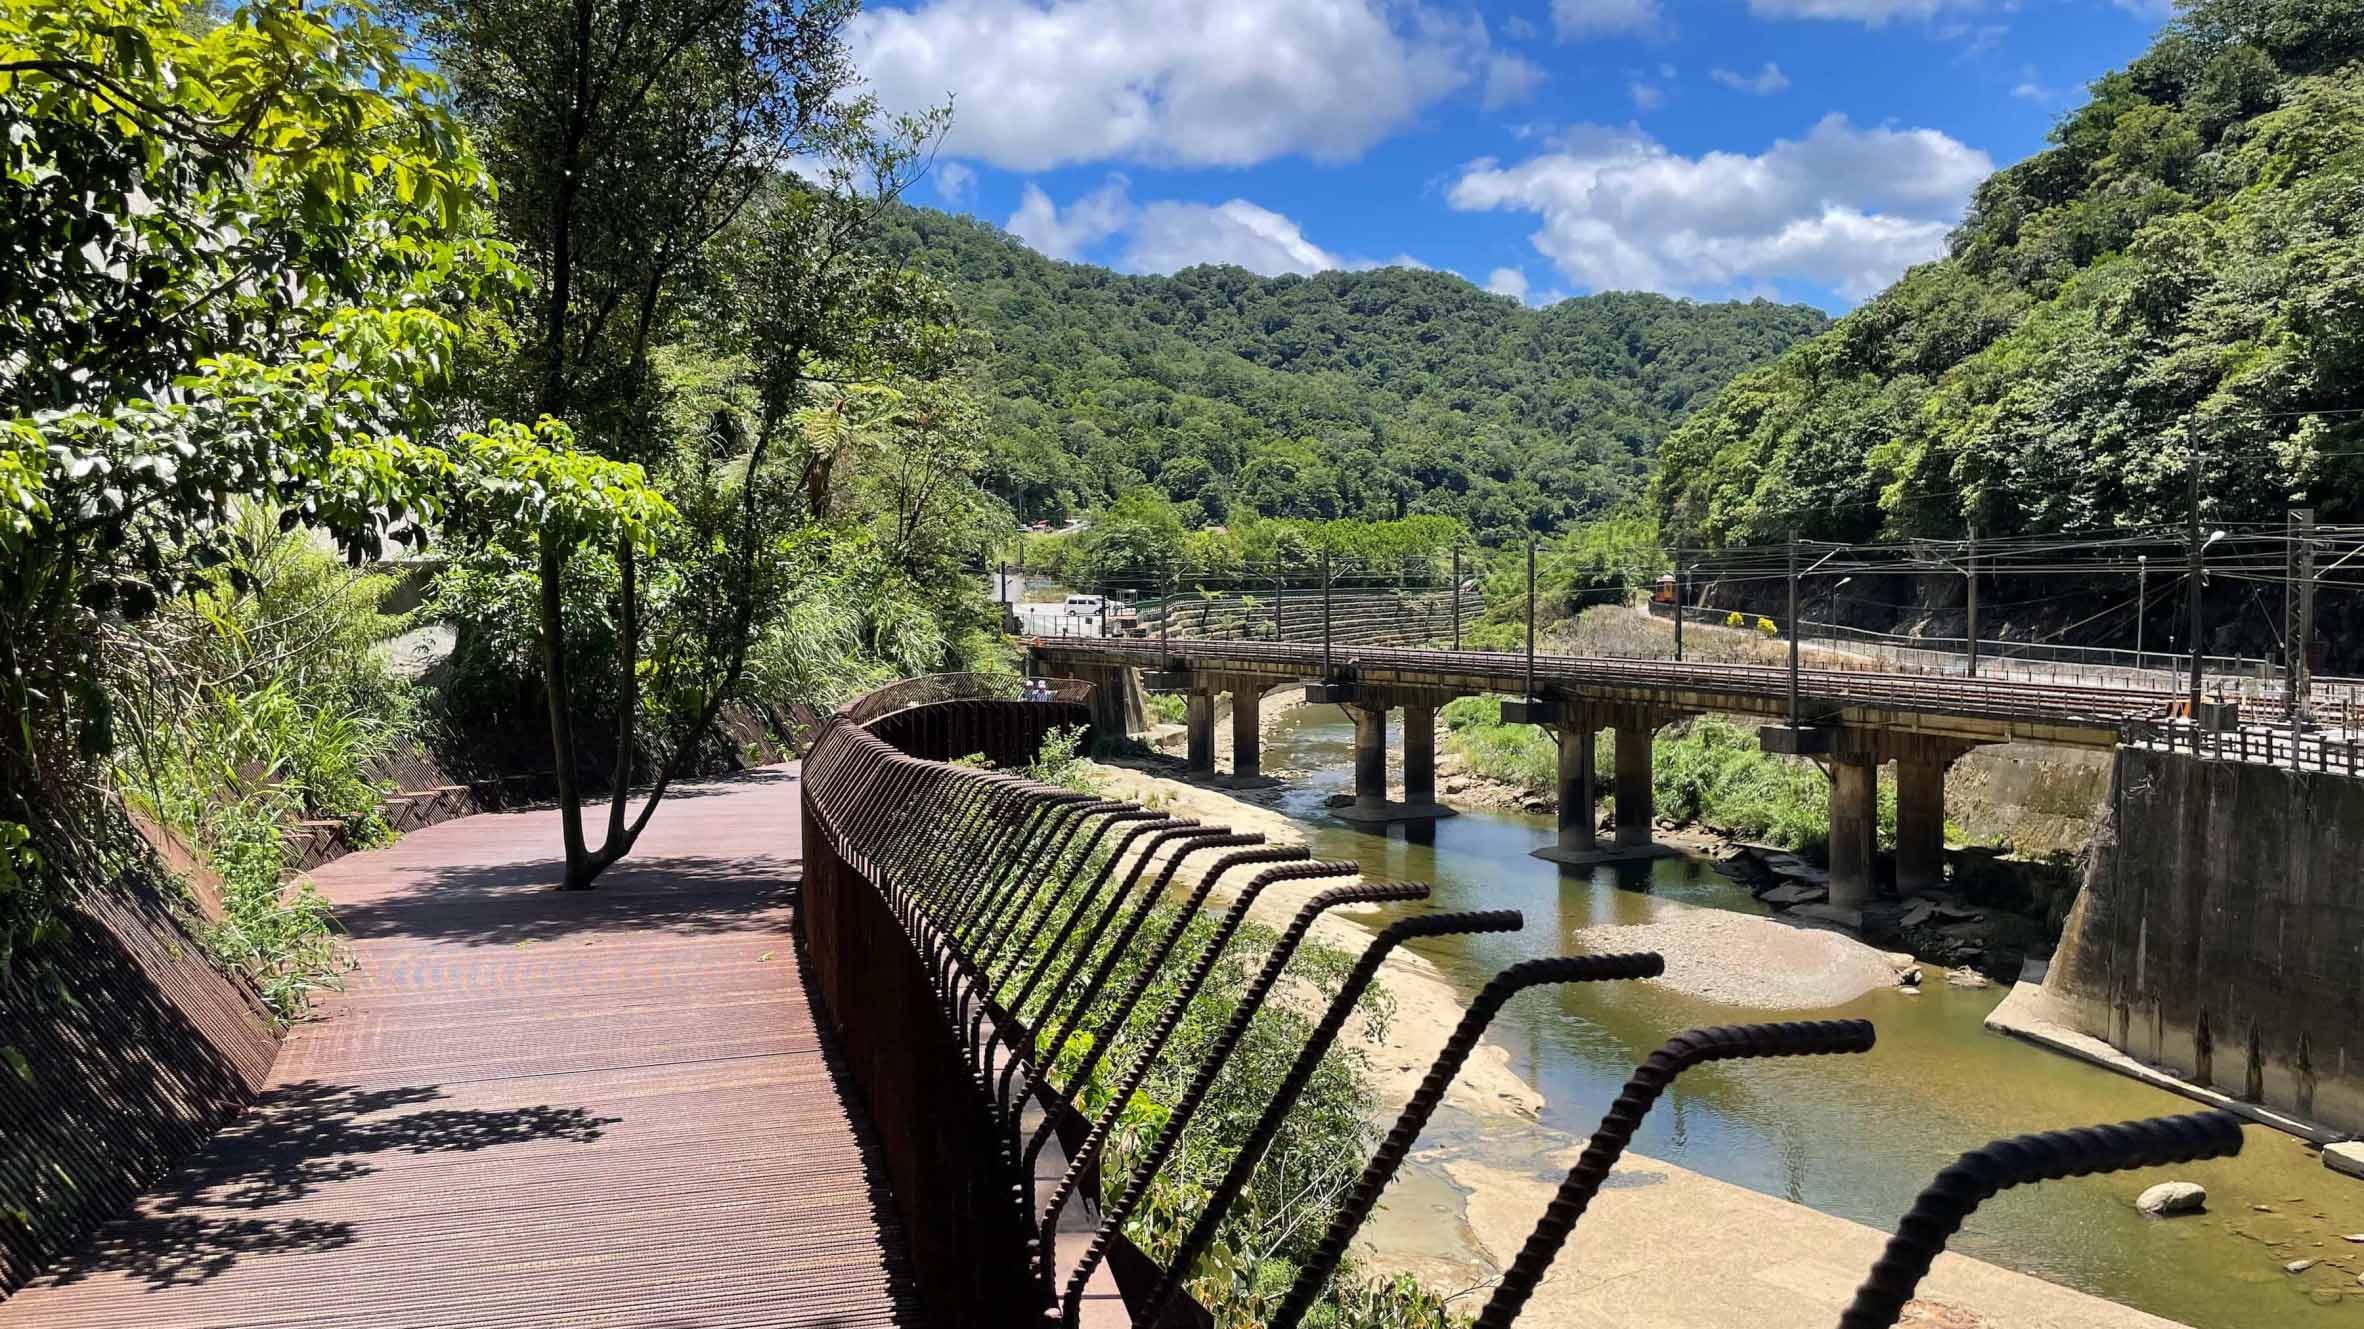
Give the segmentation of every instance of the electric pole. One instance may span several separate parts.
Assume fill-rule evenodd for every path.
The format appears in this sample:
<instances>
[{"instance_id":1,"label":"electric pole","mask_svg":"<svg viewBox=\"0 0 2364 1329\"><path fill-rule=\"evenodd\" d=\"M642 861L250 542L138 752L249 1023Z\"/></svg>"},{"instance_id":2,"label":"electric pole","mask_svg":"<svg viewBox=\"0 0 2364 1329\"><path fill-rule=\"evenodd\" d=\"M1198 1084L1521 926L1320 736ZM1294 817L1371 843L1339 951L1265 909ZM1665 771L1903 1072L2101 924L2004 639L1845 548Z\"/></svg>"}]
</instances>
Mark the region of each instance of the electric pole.
<instances>
[{"instance_id":1,"label":"electric pole","mask_svg":"<svg viewBox=\"0 0 2364 1329\"><path fill-rule=\"evenodd\" d=\"M2194 750L2197 750L2197 729L2202 690L2201 674L2202 666L2201 640L2203 631L2201 587L2204 549L2200 523L2200 480L2198 451L2195 446L2190 463L2188 541L2189 656L2190 676L2188 682L2189 717L2194 726Z\"/></svg>"},{"instance_id":2,"label":"electric pole","mask_svg":"<svg viewBox=\"0 0 2364 1329\"><path fill-rule=\"evenodd\" d=\"M1684 635L1683 631L1687 586L1687 578L1681 545L1678 538L1674 548L1675 589L1673 610L1674 618L1674 659L1680 663L1684 657Z\"/></svg>"},{"instance_id":3,"label":"electric pole","mask_svg":"<svg viewBox=\"0 0 2364 1329\"><path fill-rule=\"evenodd\" d=\"M2311 670L2308 656L2313 637L2312 627L2314 600L2314 542L2315 510L2309 506L2294 513L2297 529L2296 559L2297 627L2292 639L2292 710L2295 754L2295 730L2302 722L2311 721Z\"/></svg>"},{"instance_id":4,"label":"electric pole","mask_svg":"<svg viewBox=\"0 0 2364 1329\"><path fill-rule=\"evenodd\" d=\"M1526 575L1526 632L1525 697L1530 700L1535 699L1536 548L1536 537L1531 529L1527 546Z\"/></svg>"},{"instance_id":5,"label":"electric pole","mask_svg":"<svg viewBox=\"0 0 2364 1329\"><path fill-rule=\"evenodd\" d=\"M1798 539L1793 529L1788 540L1788 614L1789 618L1788 687L1788 713L1790 727L1794 735L1800 724L1799 688L1800 653L1798 624L1799 596Z\"/></svg>"},{"instance_id":6,"label":"electric pole","mask_svg":"<svg viewBox=\"0 0 2364 1329\"><path fill-rule=\"evenodd\" d=\"M2135 668L2139 671L2144 668L2144 636L2147 614L2147 554L2138 554L2137 644Z\"/></svg>"},{"instance_id":7,"label":"electric pole","mask_svg":"<svg viewBox=\"0 0 2364 1329\"><path fill-rule=\"evenodd\" d=\"M1322 587L1322 674L1325 683L1332 679L1332 617L1331 578L1328 553L1326 549L1320 554L1319 571Z\"/></svg>"},{"instance_id":8,"label":"electric pole","mask_svg":"<svg viewBox=\"0 0 2364 1329\"><path fill-rule=\"evenodd\" d=\"M1452 620L1452 649L1457 653L1461 647L1461 551L1456 540L1452 550L1452 581L1451 598Z\"/></svg>"},{"instance_id":9,"label":"electric pole","mask_svg":"<svg viewBox=\"0 0 2364 1329\"><path fill-rule=\"evenodd\" d=\"M1976 526L1968 527L1968 539L1966 571L1967 591L1967 672L1970 677L1976 677L1978 671L1980 640L1980 630L1978 608L1978 540Z\"/></svg>"}]
</instances>

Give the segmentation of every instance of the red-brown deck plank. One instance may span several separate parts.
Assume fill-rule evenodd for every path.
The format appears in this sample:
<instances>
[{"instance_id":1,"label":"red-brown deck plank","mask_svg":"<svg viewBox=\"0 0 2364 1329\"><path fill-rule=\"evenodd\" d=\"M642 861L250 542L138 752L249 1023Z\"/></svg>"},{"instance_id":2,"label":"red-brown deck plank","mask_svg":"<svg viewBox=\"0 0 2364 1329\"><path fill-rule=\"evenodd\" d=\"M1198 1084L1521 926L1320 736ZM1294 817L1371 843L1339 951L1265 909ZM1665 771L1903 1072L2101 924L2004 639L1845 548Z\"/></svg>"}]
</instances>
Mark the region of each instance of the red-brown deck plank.
<instances>
[{"instance_id":1,"label":"red-brown deck plank","mask_svg":"<svg viewBox=\"0 0 2364 1329\"><path fill-rule=\"evenodd\" d=\"M505 1329L509 1326L844 1326L911 1324L916 1314L883 1186L866 1166L858 1123L817 1031L788 924L800 824L793 771L774 768L691 788L658 812L635 853L588 894L555 894L557 817L549 812L473 816L412 833L383 851L348 856L312 874L350 931L358 968L284 1044L264 1099L83 1252L0 1306L0 1329Z\"/></svg>"}]
</instances>

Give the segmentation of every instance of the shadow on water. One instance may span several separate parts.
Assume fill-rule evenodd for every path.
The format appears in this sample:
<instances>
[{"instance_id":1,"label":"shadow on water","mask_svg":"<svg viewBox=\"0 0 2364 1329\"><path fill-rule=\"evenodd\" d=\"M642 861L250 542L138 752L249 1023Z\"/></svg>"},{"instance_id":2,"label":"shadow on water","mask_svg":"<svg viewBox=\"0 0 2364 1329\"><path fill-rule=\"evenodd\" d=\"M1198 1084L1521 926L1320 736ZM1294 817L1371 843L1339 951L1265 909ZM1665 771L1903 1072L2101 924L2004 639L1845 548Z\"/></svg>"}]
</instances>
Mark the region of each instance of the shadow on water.
<instances>
[{"instance_id":1,"label":"shadow on water","mask_svg":"<svg viewBox=\"0 0 2364 1329\"><path fill-rule=\"evenodd\" d=\"M1932 965L1921 996L1880 989L1839 1007L1796 1012L1711 1003L1653 983L1573 986L1529 994L1507 1007L1489 1036L1548 1101L1540 1128L1498 1121L1462 1125L1451 1146L1557 1181L1571 1145L1590 1132L1636 1062L1673 1034L1694 1026L1788 1019L1867 1018L1878 1026L1879 1046L1868 1056L1712 1064L1685 1074L1635 1137L1636 1152L1888 1231L1938 1170L1964 1151L2006 1135L2193 1110L2190 1102L1982 1028L2003 992L1952 988ZM2002 1194L1979 1210L1952 1249L2206 1329L2364 1323L2364 1292L2324 1306L2281 1267L2295 1258L2343 1259L2364 1271L2364 1247L2314 1249L2319 1231L2364 1232L2364 1186L2329 1174L2304 1144L2264 1128L2252 1128L2241 1158L2060 1182ZM1326 815L1323 800L1350 783L1351 729L1323 707L1286 714L1265 749L1266 768L1309 772L1282 795L1279 809L1304 823L1317 856L1358 860L1374 875L1434 884L1427 910L1521 909L1529 923L1521 933L1438 939L1417 947L1467 994L1511 962L1614 945L1604 937L1588 948L1576 932L1648 921L1661 910L1700 907L1767 913L1745 889L1692 856L1567 871L1528 856L1554 836L1548 818L1475 809L1438 823L1433 845L1367 834ZM2139 1191L2168 1178L2196 1180L2210 1190L2209 1214L2164 1222L2140 1216L2131 1205Z\"/></svg>"}]
</instances>

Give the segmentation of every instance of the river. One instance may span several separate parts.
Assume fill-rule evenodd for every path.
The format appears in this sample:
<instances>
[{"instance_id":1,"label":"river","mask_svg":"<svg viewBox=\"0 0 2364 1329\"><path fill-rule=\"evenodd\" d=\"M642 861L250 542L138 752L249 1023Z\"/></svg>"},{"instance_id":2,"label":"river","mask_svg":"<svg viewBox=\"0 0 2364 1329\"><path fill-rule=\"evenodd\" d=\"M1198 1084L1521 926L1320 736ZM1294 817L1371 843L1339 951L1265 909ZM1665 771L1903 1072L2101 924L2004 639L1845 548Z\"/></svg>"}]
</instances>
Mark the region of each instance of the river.
<instances>
[{"instance_id":1,"label":"river","mask_svg":"<svg viewBox=\"0 0 2364 1329\"><path fill-rule=\"evenodd\" d=\"M1557 1180L1563 1168L1542 1162L1589 1134L1635 1063L1670 1035L1692 1026L1798 1018L1870 1018L1879 1046L1867 1056L1715 1064L1688 1072L1644 1124L1635 1151L1887 1231L1938 1170L1963 1151L2011 1134L2195 1110L2189 1101L1982 1028L2003 990L1953 989L1932 965L1920 997L1883 989L1844 1006L1797 1013L1700 1001L1656 984L1580 985L1525 994L1494 1022L1491 1037L1548 1102L1540 1127L1442 1113L1425 1141ZM1981 1207L1950 1249L2206 1329L2364 1325L2364 1247L2338 1235L2364 1232L2364 1183L2330 1174L2299 1140L2254 1126L2240 1157L2166 1169L2053 1182L2002 1194ZM1648 921L1666 902L1764 913L1747 891L1696 858L1669 858L1568 873L1528 855L1553 836L1549 819L1476 809L1442 822L1429 846L1354 830L1326 814L1324 797L1349 786L1352 731L1334 709L1305 707L1280 715L1265 743L1265 769L1293 773L1277 807L1303 824L1316 857L1356 859L1374 876L1432 883L1431 909L1519 908L1528 918L1524 931L1426 943L1419 948L1468 993L1510 962L1568 950L1578 928ZM1435 1169L1406 1177L1389 1199L1393 1222L1422 1222L1450 1244L1451 1182ZM2199 1181L2210 1193L2207 1213L2161 1220L2139 1215L2131 1201L2146 1187L2169 1178ZM2298 1276L2283 1267L2302 1258L2327 1262Z\"/></svg>"}]
</instances>

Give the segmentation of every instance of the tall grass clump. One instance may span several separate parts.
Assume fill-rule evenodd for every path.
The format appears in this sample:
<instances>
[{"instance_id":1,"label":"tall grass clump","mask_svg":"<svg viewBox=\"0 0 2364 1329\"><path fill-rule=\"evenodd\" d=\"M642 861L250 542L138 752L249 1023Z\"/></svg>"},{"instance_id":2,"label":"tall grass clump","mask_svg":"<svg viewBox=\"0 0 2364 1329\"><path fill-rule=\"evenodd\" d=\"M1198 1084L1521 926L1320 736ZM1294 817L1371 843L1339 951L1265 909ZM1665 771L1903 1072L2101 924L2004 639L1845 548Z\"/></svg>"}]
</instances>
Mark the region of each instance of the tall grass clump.
<instances>
[{"instance_id":1,"label":"tall grass clump","mask_svg":"<svg viewBox=\"0 0 2364 1329\"><path fill-rule=\"evenodd\" d=\"M1457 698L1442 709L1448 743L1474 773L1532 794L1549 794L1556 788L1557 739L1537 726L1505 724L1501 718L1501 698L1487 695Z\"/></svg>"},{"instance_id":2,"label":"tall grass clump","mask_svg":"<svg viewBox=\"0 0 2364 1329\"><path fill-rule=\"evenodd\" d=\"M126 648L117 690L132 721L118 738L113 781L131 810L184 838L222 881L223 916L202 929L215 958L250 979L282 1020L300 1017L314 991L335 985L348 965L327 904L306 884L285 885L286 831L297 820L341 822L349 842L366 848L392 838L379 806L391 789L376 771L421 728L419 690L392 667L386 644L408 626L408 616L383 612L396 579L353 569L299 535L282 534L269 512L258 508L244 514L229 560L160 612Z\"/></svg>"}]
</instances>

